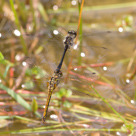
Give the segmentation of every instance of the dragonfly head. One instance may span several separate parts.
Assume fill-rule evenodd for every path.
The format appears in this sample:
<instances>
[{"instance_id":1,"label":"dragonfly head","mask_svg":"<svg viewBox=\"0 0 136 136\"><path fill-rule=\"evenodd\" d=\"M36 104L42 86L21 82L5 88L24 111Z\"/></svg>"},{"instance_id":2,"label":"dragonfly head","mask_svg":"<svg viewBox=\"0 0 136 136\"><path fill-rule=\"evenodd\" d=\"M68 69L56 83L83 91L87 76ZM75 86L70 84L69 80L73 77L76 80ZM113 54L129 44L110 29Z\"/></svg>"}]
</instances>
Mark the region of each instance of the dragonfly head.
<instances>
[{"instance_id":1,"label":"dragonfly head","mask_svg":"<svg viewBox=\"0 0 136 136\"><path fill-rule=\"evenodd\" d=\"M77 35L75 31L73 30L69 31L68 32L69 36L73 38L73 40L76 36Z\"/></svg>"}]
</instances>

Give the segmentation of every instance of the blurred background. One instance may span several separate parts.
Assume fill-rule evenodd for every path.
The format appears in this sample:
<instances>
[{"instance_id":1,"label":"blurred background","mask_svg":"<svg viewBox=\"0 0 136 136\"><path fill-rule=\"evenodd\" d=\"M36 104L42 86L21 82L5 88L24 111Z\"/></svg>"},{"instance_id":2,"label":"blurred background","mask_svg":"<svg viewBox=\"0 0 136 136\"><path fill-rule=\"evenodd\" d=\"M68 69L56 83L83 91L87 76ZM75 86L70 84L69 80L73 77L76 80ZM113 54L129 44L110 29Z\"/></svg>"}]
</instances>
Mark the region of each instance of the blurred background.
<instances>
[{"instance_id":1,"label":"blurred background","mask_svg":"<svg viewBox=\"0 0 136 136\"><path fill-rule=\"evenodd\" d=\"M81 9L81 0L0 0L0 6L0 81L0 130L1 136L13 134L14 135L34 135L50 135L99 136L126 136L130 134L135 136L136 117L136 43L135 39L136 33L136 2L133 0L102 0L85 0L82 11L82 15L78 32L79 16ZM73 30L79 33L74 45L69 48L66 54L61 70L63 75L58 86L53 92L52 97L48 111L46 122L42 123L42 117L48 92L47 83L57 67L63 54L64 46L63 42L69 30Z\"/></svg>"}]
</instances>

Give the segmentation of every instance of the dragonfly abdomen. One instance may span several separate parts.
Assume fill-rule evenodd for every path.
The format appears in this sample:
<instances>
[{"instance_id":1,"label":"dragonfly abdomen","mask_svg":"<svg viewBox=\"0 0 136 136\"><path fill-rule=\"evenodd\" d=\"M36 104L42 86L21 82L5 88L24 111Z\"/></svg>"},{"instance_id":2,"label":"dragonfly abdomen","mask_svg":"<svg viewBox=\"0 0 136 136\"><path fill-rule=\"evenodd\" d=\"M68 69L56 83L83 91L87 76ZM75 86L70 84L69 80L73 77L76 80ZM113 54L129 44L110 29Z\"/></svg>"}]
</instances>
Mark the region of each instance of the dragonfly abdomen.
<instances>
[{"instance_id":1,"label":"dragonfly abdomen","mask_svg":"<svg viewBox=\"0 0 136 136\"><path fill-rule=\"evenodd\" d=\"M52 91L53 93L53 88L49 88L48 91L47 101L46 102L43 116L43 122L45 122L47 115L49 104L51 99Z\"/></svg>"}]
</instances>

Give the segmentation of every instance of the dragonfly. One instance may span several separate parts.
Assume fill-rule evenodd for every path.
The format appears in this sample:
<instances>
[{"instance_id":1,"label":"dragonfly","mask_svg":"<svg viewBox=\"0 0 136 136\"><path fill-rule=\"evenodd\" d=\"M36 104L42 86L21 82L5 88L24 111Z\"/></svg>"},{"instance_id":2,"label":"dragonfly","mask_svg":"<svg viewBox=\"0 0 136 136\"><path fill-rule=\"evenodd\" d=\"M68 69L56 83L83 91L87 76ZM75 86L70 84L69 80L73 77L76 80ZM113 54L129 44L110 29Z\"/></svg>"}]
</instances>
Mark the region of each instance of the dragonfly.
<instances>
[{"instance_id":1,"label":"dragonfly","mask_svg":"<svg viewBox=\"0 0 136 136\"><path fill-rule=\"evenodd\" d=\"M46 106L44 110L43 117L42 121L45 122L46 118L49 105L51 97L53 91L56 87L56 85L57 87L60 81L60 78L62 75L61 69L62 65L66 52L70 47L71 46L73 46L74 42L73 44L73 40L74 40L76 36L76 32L72 30L73 31L68 31L68 37L67 35L64 41L64 45L65 45L63 54L59 64L54 72L54 74L50 79L48 82L48 93L47 100L45 106Z\"/></svg>"}]
</instances>

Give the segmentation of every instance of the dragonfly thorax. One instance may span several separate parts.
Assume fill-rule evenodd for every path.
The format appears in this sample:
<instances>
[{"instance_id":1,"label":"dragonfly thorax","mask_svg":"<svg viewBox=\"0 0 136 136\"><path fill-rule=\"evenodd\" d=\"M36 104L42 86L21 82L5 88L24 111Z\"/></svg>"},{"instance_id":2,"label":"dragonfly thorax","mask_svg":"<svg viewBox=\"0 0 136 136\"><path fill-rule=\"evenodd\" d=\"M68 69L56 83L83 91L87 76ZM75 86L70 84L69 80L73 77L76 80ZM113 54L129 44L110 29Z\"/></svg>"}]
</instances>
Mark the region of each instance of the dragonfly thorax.
<instances>
[{"instance_id":1,"label":"dragonfly thorax","mask_svg":"<svg viewBox=\"0 0 136 136\"><path fill-rule=\"evenodd\" d=\"M67 45L70 49L70 46L74 45L73 44L73 38L69 36L67 36L64 42L64 45Z\"/></svg>"},{"instance_id":2,"label":"dragonfly thorax","mask_svg":"<svg viewBox=\"0 0 136 136\"><path fill-rule=\"evenodd\" d=\"M70 46L73 46L73 42L76 36L76 33L73 29L72 31L68 31L68 35L66 37L64 41L64 45L68 46L70 49Z\"/></svg>"}]
</instances>

